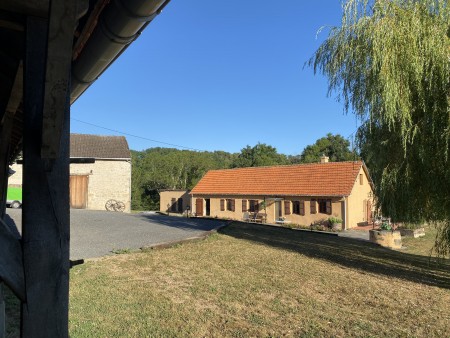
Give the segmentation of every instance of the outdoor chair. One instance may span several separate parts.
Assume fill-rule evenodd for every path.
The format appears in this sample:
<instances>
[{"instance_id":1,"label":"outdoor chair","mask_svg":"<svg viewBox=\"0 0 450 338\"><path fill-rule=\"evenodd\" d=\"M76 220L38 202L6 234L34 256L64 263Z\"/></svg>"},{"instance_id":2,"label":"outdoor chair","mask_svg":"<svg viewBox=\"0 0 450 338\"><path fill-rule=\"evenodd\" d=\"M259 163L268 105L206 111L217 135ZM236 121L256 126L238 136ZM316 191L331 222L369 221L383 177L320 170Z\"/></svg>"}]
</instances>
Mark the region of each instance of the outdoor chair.
<instances>
[{"instance_id":1,"label":"outdoor chair","mask_svg":"<svg viewBox=\"0 0 450 338\"><path fill-rule=\"evenodd\" d=\"M244 212L243 215L243 221L248 222L252 221L251 220L251 218L248 212Z\"/></svg>"}]
</instances>

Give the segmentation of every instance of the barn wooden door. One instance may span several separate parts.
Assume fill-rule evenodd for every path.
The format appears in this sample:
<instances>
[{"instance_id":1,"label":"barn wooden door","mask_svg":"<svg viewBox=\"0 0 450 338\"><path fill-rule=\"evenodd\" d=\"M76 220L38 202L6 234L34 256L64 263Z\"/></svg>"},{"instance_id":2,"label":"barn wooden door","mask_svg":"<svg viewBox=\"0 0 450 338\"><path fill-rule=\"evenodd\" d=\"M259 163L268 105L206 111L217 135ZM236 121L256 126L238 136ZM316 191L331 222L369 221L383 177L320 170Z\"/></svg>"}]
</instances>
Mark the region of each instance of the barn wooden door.
<instances>
[{"instance_id":1,"label":"barn wooden door","mask_svg":"<svg viewBox=\"0 0 450 338\"><path fill-rule=\"evenodd\" d=\"M87 198L88 180L88 176L74 175L70 177L70 207L78 209L85 209L87 205Z\"/></svg>"},{"instance_id":2,"label":"barn wooden door","mask_svg":"<svg viewBox=\"0 0 450 338\"><path fill-rule=\"evenodd\" d=\"M197 198L196 201L196 216L203 216L203 199Z\"/></svg>"}]
</instances>

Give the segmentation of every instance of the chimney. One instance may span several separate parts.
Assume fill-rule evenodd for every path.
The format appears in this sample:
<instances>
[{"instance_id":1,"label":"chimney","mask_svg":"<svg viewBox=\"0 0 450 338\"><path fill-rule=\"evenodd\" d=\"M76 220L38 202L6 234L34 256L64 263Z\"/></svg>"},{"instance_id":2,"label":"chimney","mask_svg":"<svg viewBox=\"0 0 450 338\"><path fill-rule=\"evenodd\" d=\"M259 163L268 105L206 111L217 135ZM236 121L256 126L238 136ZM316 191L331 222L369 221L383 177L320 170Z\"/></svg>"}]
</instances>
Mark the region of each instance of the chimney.
<instances>
[{"instance_id":1,"label":"chimney","mask_svg":"<svg viewBox=\"0 0 450 338\"><path fill-rule=\"evenodd\" d=\"M324 154L320 157L320 163L328 163L329 161L329 157Z\"/></svg>"}]
</instances>

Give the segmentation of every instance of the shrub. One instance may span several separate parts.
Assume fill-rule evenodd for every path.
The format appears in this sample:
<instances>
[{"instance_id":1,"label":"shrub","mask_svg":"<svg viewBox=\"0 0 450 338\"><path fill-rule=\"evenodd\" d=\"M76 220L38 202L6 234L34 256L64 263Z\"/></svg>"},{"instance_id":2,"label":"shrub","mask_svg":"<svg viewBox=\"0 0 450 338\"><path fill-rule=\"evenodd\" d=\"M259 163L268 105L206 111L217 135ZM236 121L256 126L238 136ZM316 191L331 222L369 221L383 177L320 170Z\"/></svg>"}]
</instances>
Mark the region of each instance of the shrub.
<instances>
[{"instance_id":1,"label":"shrub","mask_svg":"<svg viewBox=\"0 0 450 338\"><path fill-rule=\"evenodd\" d=\"M343 222L341 218L337 217L329 217L328 220L330 224L341 223Z\"/></svg>"}]
</instances>

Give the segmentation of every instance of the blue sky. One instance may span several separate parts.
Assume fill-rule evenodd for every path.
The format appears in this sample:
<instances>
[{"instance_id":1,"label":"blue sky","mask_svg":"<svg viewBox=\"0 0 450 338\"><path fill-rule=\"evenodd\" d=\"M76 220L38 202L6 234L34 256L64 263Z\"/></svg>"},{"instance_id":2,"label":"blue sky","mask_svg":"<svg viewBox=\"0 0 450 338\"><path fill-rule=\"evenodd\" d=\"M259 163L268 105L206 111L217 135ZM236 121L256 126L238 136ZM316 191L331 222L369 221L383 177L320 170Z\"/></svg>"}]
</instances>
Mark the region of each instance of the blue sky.
<instances>
[{"instance_id":1,"label":"blue sky","mask_svg":"<svg viewBox=\"0 0 450 338\"><path fill-rule=\"evenodd\" d=\"M247 145L253 146L259 142L274 146L281 154L298 155L304 148L329 132L347 137L355 131L357 124L354 114L343 114L343 105L336 101L336 93L327 98L327 80L321 75L314 76L311 69L303 66L326 37L327 31L316 34L321 26L339 25L341 16L341 4L339 0L317 0L313 1L291 0L278 1L234 0L221 1L201 0L172 0L164 10L126 51L72 106L71 132L110 135L120 134L83 123L78 120L150 139L200 150L238 152ZM126 136L131 149L139 150L166 145L137 138Z\"/></svg>"}]
</instances>

